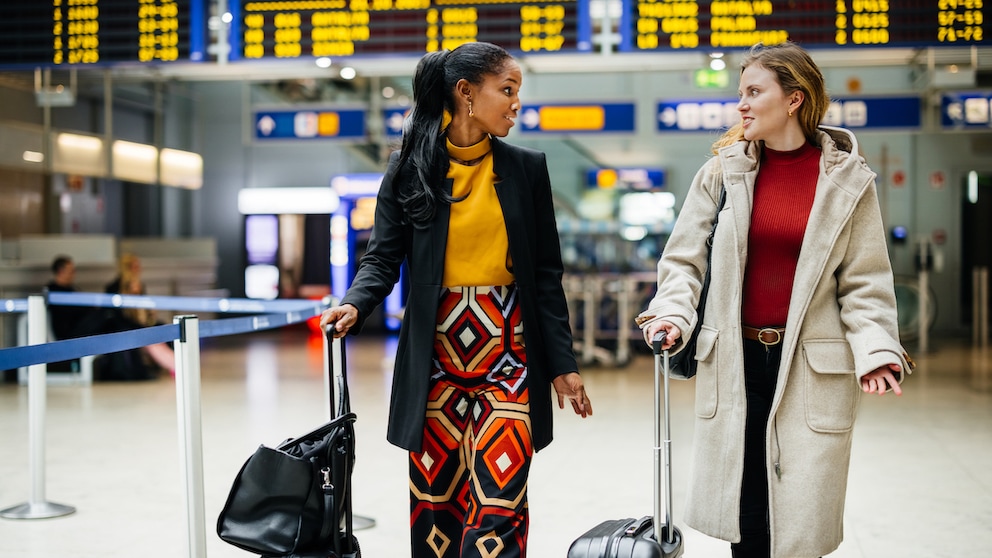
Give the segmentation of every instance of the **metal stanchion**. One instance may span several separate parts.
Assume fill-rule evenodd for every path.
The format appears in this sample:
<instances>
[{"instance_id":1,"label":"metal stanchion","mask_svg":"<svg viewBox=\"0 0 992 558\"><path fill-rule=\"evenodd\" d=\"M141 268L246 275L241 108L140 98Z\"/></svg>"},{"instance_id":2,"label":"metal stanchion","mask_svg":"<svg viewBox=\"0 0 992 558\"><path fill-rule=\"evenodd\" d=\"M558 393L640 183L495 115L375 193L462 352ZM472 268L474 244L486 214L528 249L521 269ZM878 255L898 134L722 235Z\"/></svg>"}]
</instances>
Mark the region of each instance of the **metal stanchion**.
<instances>
[{"instance_id":1,"label":"metal stanchion","mask_svg":"<svg viewBox=\"0 0 992 558\"><path fill-rule=\"evenodd\" d=\"M631 293L636 289L634 281L628 274L621 274L618 279L617 299L618 313L617 349L616 356L617 363L621 365L627 364L630 360L630 334L633 321L631 305Z\"/></svg>"},{"instance_id":2,"label":"metal stanchion","mask_svg":"<svg viewBox=\"0 0 992 558\"><path fill-rule=\"evenodd\" d=\"M972 341L974 346L980 346L981 328L981 321L980 280L981 268L976 266L972 270Z\"/></svg>"},{"instance_id":3,"label":"metal stanchion","mask_svg":"<svg viewBox=\"0 0 992 558\"><path fill-rule=\"evenodd\" d=\"M918 328L919 352L924 353L928 352L929 300L928 271L929 249L929 239L925 238L920 243L920 262L918 275L919 281L919 309Z\"/></svg>"},{"instance_id":4,"label":"metal stanchion","mask_svg":"<svg viewBox=\"0 0 992 558\"><path fill-rule=\"evenodd\" d=\"M978 275L979 322L979 345L983 347L987 346L989 342L989 290L988 267L980 267Z\"/></svg>"},{"instance_id":5,"label":"metal stanchion","mask_svg":"<svg viewBox=\"0 0 992 558\"><path fill-rule=\"evenodd\" d=\"M180 338L175 344L176 386L180 465L186 505L186 525L187 557L192 558L206 558L206 522L204 506L202 434L201 425L199 325L197 316L176 316L173 321L180 326Z\"/></svg>"},{"instance_id":6,"label":"metal stanchion","mask_svg":"<svg viewBox=\"0 0 992 558\"><path fill-rule=\"evenodd\" d=\"M0 517L12 519L36 519L56 517L75 513L75 507L45 501L45 423L47 388L47 365L43 363L29 366L28 392L29 408L29 465L31 477L31 491L30 500L26 503L0 510ZM48 320L44 297L39 295L28 296L28 345L39 345L47 342Z\"/></svg>"},{"instance_id":7,"label":"metal stanchion","mask_svg":"<svg viewBox=\"0 0 992 558\"><path fill-rule=\"evenodd\" d=\"M598 287L596 279L590 273L584 277L583 286L583 326L582 359L583 363L588 364L595 362L595 352L596 342L595 337L597 313L596 311L597 301L597 291Z\"/></svg>"}]
</instances>

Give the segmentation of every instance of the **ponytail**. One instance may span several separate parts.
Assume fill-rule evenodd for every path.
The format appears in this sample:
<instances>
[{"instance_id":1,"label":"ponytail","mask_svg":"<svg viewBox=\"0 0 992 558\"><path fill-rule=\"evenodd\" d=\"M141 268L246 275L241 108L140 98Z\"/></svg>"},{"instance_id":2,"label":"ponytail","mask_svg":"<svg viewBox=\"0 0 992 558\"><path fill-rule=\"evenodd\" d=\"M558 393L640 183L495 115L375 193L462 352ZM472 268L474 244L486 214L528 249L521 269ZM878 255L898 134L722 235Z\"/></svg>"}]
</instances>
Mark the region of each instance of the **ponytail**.
<instances>
[{"instance_id":1,"label":"ponytail","mask_svg":"<svg viewBox=\"0 0 992 558\"><path fill-rule=\"evenodd\" d=\"M404 123L402 144L399 164L401 168L408 162L416 174L412 187L400 193L400 200L409 218L415 222L426 222L433 218L439 200L449 203L453 200L443 189L442 185L448 169L448 157L442 127L443 116L450 94L445 85L445 62L450 52L446 50L427 53L418 63L413 80L413 94L414 104L410 115Z\"/></svg>"},{"instance_id":2,"label":"ponytail","mask_svg":"<svg viewBox=\"0 0 992 558\"><path fill-rule=\"evenodd\" d=\"M434 218L438 204L449 204L457 200L444 190L444 181L448 173L449 161L445 139L445 111L455 114L454 88L462 78L473 84L481 84L487 75L498 73L511 56L504 48L484 42L464 43L452 51L435 51L423 56L417 66L413 79L413 109L405 122L399 162L400 169L415 173L407 188L400 192L399 198L409 219L416 224L422 224Z\"/></svg>"}]
</instances>

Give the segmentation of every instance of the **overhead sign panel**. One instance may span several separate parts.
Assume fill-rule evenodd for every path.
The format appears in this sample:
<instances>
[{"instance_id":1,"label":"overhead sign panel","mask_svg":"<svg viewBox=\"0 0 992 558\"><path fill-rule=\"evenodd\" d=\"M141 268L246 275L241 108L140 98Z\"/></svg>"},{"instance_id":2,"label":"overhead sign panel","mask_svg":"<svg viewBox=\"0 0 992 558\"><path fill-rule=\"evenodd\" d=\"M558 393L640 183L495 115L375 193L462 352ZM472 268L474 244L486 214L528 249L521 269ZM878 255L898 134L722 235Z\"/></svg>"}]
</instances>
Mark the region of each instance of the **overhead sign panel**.
<instances>
[{"instance_id":1,"label":"overhead sign panel","mask_svg":"<svg viewBox=\"0 0 992 558\"><path fill-rule=\"evenodd\" d=\"M311 109L294 111L258 111L255 115L255 139L260 140L304 140L327 139L360 139L366 136L365 111L360 109L348 110Z\"/></svg>"},{"instance_id":2,"label":"overhead sign panel","mask_svg":"<svg viewBox=\"0 0 992 558\"><path fill-rule=\"evenodd\" d=\"M853 129L917 129L921 127L921 101L919 97L854 98L836 99L832 101L823 120L823 124ZM737 109L738 100L712 100L665 101L657 104L657 131L662 132L708 132L728 129L740 121L740 114Z\"/></svg>"},{"instance_id":3,"label":"overhead sign panel","mask_svg":"<svg viewBox=\"0 0 992 558\"><path fill-rule=\"evenodd\" d=\"M987 13L984 0L762 0L752 1L722 0L694 1L624 0L621 16L621 51L701 49L741 49L759 42L773 44L791 40L809 48L900 46L957 46L990 44L983 27Z\"/></svg>"},{"instance_id":4,"label":"overhead sign panel","mask_svg":"<svg viewBox=\"0 0 992 558\"><path fill-rule=\"evenodd\" d=\"M528 53L545 52L587 51L591 49L588 0L546 0L542 1L494 0L483 2L468 0L318 0L272 1L237 0L232 3L232 59L335 57L368 54L417 54L444 49L452 49L465 42L481 41L494 43L512 51Z\"/></svg>"},{"instance_id":5,"label":"overhead sign panel","mask_svg":"<svg viewBox=\"0 0 992 558\"><path fill-rule=\"evenodd\" d=\"M601 104L585 103L583 104L555 105L524 105L519 114L518 123L522 132L527 133L604 133L633 132L635 128L634 118L636 106L632 103L607 103Z\"/></svg>"},{"instance_id":6,"label":"overhead sign panel","mask_svg":"<svg viewBox=\"0 0 992 558\"><path fill-rule=\"evenodd\" d=\"M157 63L177 61L201 61L204 57L206 35L204 25L206 0L4 0L0 5L0 65L34 67L91 65L113 63Z\"/></svg>"}]
</instances>

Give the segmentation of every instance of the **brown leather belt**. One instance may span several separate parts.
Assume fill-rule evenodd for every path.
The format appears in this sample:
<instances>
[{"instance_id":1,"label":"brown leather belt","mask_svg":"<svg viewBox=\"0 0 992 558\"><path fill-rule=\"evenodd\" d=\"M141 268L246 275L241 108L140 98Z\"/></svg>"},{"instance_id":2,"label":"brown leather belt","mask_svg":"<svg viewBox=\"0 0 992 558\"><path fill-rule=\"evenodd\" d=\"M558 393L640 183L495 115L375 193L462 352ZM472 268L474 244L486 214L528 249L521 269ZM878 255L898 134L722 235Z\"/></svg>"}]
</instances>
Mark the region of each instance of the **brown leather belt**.
<instances>
[{"instance_id":1,"label":"brown leather belt","mask_svg":"<svg viewBox=\"0 0 992 558\"><path fill-rule=\"evenodd\" d=\"M771 328L773 327L758 328L747 326L742 326L742 330L744 339L758 341L767 346L775 346L782 342L786 328Z\"/></svg>"}]
</instances>

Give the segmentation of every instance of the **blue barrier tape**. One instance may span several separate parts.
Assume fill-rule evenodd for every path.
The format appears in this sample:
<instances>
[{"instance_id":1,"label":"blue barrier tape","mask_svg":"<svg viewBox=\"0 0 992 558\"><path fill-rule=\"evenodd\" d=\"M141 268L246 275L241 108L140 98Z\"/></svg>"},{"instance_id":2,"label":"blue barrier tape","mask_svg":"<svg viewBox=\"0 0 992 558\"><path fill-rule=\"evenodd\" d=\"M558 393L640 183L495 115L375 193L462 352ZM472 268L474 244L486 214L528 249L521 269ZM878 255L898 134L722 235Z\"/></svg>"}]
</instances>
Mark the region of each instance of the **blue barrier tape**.
<instances>
[{"instance_id":1,"label":"blue barrier tape","mask_svg":"<svg viewBox=\"0 0 992 558\"><path fill-rule=\"evenodd\" d=\"M28 307L28 303L27 299L0 299L0 312L13 313L20 313L27 312Z\"/></svg>"},{"instance_id":2,"label":"blue barrier tape","mask_svg":"<svg viewBox=\"0 0 992 558\"><path fill-rule=\"evenodd\" d=\"M174 340L179 337L179 325L171 324L121 332L77 338L36 345L18 347L0 350L0 370L14 369L19 367L50 362L56 362L74 359L89 355L106 354Z\"/></svg>"},{"instance_id":3,"label":"blue barrier tape","mask_svg":"<svg viewBox=\"0 0 992 558\"><path fill-rule=\"evenodd\" d=\"M106 354L179 339L179 324L172 324L66 340L37 345L0 349L0 371L43 363L64 361L95 354ZM276 328L304 321L322 313L323 306L312 307L302 310L200 322L200 338L214 337Z\"/></svg>"},{"instance_id":4,"label":"blue barrier tape","mask_svg":"<svg viewBox=\"0 0 992 558\"><path fill-rule=\"evenodd\" d=\"M322 307L309 312L298 312L276 313L219 320L213 320L201 323L199 329L200 337L204 338L272 329L306 320L321 313Z\"/></svg>"},{"instance_id":5,"label":"blue barrier tape","mask_svg":"<svg viewBox=\"0 0 992 558\"><path fill-rule=\"evenodd\" d=\"M321 301L300 299L261 300L237 298L210 298L192 297L127 295L81 292L49 292L47 301L49 305L105 307L122 308L143 308L147 309L200 312L243 313L270 313L300 311L306 309L322 306Z\"/></svg>"}]
</instances>

